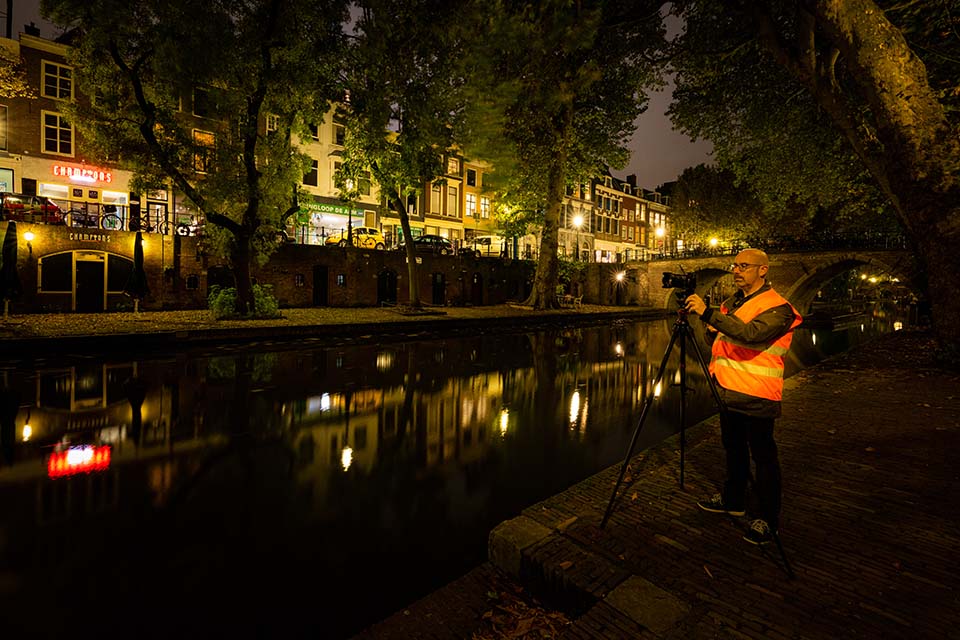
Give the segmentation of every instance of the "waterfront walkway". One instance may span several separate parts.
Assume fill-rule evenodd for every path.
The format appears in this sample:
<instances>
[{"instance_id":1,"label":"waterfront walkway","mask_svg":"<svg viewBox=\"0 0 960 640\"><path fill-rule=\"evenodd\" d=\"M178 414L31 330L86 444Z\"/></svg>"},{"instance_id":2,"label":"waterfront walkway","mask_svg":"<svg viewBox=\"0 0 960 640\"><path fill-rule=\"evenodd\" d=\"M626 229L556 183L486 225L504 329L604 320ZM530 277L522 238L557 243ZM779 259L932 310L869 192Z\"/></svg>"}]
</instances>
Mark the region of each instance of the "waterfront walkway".
<instances>
[{"instance_id":1,"label":"waterfront walkway","mask_svg":"<svg viewBox=\"0 0 960 640\"><path fill-rule=\"evenodd\" d=\"M788 580L776 546L756 547L741 540L749 520L701 512L695 500L714 492L725 474L716 417L687 430L685 488L679 487L678 438L635 456L622 495L606 528L598 528L620 467L609 468L501 524L490 535L488 563L358 635L357 640L499 638L732 638L799 639L960 638L960 374L937 368L932 361L933 344L927 334L910 332L889 335L808 369L787 380L783 415L776 428L785 483L781 538L797 579Z\"/></svg>"}]
</instances>

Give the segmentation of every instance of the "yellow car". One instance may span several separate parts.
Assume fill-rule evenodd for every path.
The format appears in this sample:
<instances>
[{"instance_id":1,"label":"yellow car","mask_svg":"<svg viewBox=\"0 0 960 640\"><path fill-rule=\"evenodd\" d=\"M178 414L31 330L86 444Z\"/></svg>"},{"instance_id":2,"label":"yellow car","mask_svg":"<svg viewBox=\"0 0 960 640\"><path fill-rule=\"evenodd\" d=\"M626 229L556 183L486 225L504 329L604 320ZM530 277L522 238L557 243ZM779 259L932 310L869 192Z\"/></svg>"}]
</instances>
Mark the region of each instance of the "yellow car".
<instances>
[{"instance_id":1,"label":"yellow car","mask_svg":"<svg viewBox=\"0 0 960 640\"><path fill-rule=\"evenodd\" d=\"M364 248L382 250L385 248L385 240L379 229L368 227L352 227L352 234L353 246ZM349 245L347 229L345 229L339 233L326 237L324 244L328 246L334 245L345 247Z\"/></svg>"}]
</instances>

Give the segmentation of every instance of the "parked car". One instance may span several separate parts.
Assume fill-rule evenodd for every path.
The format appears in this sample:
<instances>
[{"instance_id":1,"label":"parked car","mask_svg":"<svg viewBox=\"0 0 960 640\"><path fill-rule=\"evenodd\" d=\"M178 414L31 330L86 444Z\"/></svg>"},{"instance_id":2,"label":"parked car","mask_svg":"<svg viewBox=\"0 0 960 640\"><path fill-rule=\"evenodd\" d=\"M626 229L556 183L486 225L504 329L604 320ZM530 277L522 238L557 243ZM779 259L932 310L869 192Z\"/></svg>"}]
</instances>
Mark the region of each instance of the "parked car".
<instances>
[{"instance_id":1,"label":"parked car","mask_svg":"<svg viewBox=\"0 0 960 640\"><path fill-rule=\"evenodd\" d=\"M351 234L354 246L362 248L369 248L381 250L385 248L385 240L382 234L378 229L370 227L352 227ZM334 245L345 247L349 244L347 231L345 228L342 232L326 237L324 245Z\"/></svg>"},{"instance_id":2,"label":"parked car","mask_svg":"<svg viewBox=\"0 0 960 640\"><path fill-rule=\"evenodd\" d=\"M426 234L413 238L414 250L419 253L432 253L442 255L452 255L454 252L454 247L450 240L438 235ZM405 249L404 243L400 243L400 248Z\"/></svg>"},{"instance_id":3,"label":"parked car","mask_svg":"<svg viewBox=\"0 0 960 640\"><path fill-rule=\"evenodd\" d=\"M467 246L474 252L477 257L487 257L492 256L497 257L506 256L508 244L507 239L501 236L494 235L476 236Z\"/></svg>"},{"instance_id":4,"label":"parked car","mask_svg":"<svg viewBox=\"0 0 960 640\"><path fill-rule=\"evenodd\" d=\"M36 223L60 225L65 223L64 214L60 207L47 197L5 192L0 192L0 219Z\"/></svg>"}]
</instances>

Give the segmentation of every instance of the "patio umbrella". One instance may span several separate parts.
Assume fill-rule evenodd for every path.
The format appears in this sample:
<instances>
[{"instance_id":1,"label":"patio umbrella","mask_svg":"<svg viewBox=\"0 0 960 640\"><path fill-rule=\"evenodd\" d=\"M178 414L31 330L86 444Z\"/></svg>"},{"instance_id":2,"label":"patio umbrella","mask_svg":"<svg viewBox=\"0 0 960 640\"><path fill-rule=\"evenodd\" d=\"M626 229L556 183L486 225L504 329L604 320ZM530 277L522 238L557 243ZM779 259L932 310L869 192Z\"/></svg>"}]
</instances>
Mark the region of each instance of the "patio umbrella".
<instances>
[{"instance_id":1,"label":"patio umbrella","mask_svg":"<svg viewBox=\"0 0 960 640\"><path fill-rule=\"evenodd\" d=\"M142 233L138 231L135 238L133 268L129 278L124 288L124 293L134 299L135 305L135 312L139 314L139 302L150 293L147 281L147 277L144 268L144 259Z\"/></svg>"},{"instance_id":2,"label":"patio umbrella","mask_svg":"<svg viewBox=\"0 0 960 640\"><path fill-rule=\"evenodd\" d=\"M4 319L8 317L9 302L20 297L22 293L22 288L18 273L17 262L18 243L16 222L10 221L7 226L0 251L0 297L4 302Z\"/></svg>"}]
</instances>

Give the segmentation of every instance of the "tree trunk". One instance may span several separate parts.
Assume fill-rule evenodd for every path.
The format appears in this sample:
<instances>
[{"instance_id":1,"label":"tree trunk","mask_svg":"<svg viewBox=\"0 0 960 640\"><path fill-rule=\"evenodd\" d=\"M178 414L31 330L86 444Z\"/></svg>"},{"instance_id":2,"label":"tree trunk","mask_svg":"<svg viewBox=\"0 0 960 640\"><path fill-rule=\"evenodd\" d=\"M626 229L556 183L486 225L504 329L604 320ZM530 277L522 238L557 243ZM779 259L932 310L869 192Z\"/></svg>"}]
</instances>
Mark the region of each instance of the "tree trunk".
<instances>
[{"instance_id":1,"label":"tree trunk","mask_svg":"<svg viewBox=\"0 0 960 640\"><path fill-rule=\"evenodd\" d=\"M565 173L569 132L572 125L572 108L567 104L562 115L563 129L559 131L560 149L553 157L549 169L546 199L546 209L543 222L538 261L533 290L525 303L538 310L551 309L560 307L556 295L556 289L559 279L558 241L560 214L564 193L566 178Z\"/></svg>"},{"instance_id":2,"label":"tree trunk","mask_svg":"<svg viewBox=\"0 0 960 640\"><path fill-rule=\"evenodd\" d=\"M393 208L398 214L404 239L404 246L407 259L409 306L417 309L421 308L418 268L409 219L405 204L399 195L390 193L389 200Z\"/></svg>"},{"instance_id":3,"label":"tree trunk","mask_svg":"<svg viewBox=\"0 0 960 640\"><path fill-rule=\"evenodd\" d=\"M248 231L244 228L236 236L236 244L232 256L232 267L237 293L235 310L238 314L246 315L254 311L254 301L251 278L250 268L252 256L251 237Z\"/></svg>"}]
</instances>

